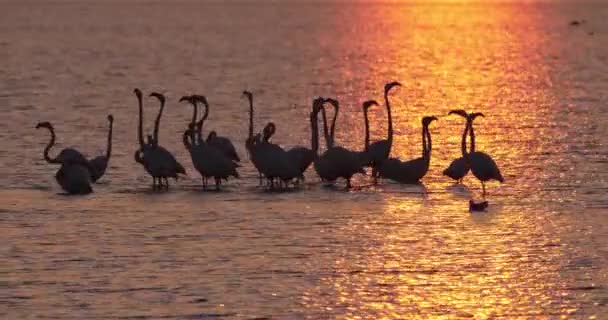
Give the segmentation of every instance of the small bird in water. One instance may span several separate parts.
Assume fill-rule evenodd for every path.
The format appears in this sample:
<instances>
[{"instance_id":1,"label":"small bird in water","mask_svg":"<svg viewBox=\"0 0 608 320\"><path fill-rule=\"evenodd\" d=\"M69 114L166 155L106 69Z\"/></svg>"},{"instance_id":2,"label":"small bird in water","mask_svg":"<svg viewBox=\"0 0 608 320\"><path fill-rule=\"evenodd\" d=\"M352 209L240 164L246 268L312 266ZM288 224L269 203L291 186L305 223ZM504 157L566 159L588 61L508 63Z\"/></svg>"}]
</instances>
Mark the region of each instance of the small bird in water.
<instances>
[{"instance_id":1,"label":"small bird in water","mask_svg":"<svg viewBox=\"0 0 608 320\"><path fill-rule=\"evenodd\" d=\"M472 199L470 200L469 201L469 210L470 212L479 211L484 211L487 209L488 205L488 201L484 201L477 203L475 203Z\"/></svg>"}]
</instances>

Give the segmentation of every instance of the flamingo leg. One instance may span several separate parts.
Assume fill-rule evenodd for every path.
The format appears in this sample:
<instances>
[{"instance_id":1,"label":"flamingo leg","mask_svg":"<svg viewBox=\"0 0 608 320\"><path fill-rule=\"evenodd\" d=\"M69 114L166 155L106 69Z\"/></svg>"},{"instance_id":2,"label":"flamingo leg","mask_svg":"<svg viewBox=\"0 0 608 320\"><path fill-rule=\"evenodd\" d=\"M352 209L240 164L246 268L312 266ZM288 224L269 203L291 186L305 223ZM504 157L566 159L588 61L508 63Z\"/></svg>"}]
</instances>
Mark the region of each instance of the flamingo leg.
<instances>
[{"instance_id":1,"label":"flamingo leg","mask_svg":"<svg viewBox=\"0 0 608 320\"><path fill-rule=\"evenodd\" d=\"M220 178L216 177L215 178L215 187L216 191L219 191L220 190L220 186L221 182Z\"/></svg>"},{"instance_id":2,"label":"flamingo leg","mask_svg":"<svg viewBox=\"0 0 608 320\"><path fill-rule=\"evenodd\" d=\"M486 194L485 185L485 184L482 180L481 184L482 182L482 190L483 190L482 194L484 199L485 199Z\"/></svg>"},{"instance_id":3,"label":"flamingo leg","mask_svg":"<svg viewBox=\"0 0 608 320\"><path fill-rule=\"evenodd\" d=\"M166 177L164 177L165 187L168 191L169 188L169 185L168 178Z\"/></svg>"},{"instance_id":4,"label":"flamingo leg","mask_svg":"<svg viewBox=\"0 0 608 320\"><path fill-rule=\"evenodd\" d=\"M346 189L350 189L352 187L351 183L350 178L347 178L347 180Z\"/></svg>"},{"instance_id":5,"label":"flamingo leg","mask_svg":"<svg viewBox=\"0 0 608 320\"><path fill-rule=\"evenodd\" d=\"M260 172L259 175L259 184L260 186L264 185L263 178L262 174Z\"/></svg>"},{"instance_id":6,"label":"flamingo leg","mask_svg":"<svg viewBox=\"0 0 608 320\"><path fill-rule=\"evenodd\" d=\"M373 184L376 185L378 184L378 173L375 167L372 167L372 176L374 179Z\"/></svg>"}]
</instances>

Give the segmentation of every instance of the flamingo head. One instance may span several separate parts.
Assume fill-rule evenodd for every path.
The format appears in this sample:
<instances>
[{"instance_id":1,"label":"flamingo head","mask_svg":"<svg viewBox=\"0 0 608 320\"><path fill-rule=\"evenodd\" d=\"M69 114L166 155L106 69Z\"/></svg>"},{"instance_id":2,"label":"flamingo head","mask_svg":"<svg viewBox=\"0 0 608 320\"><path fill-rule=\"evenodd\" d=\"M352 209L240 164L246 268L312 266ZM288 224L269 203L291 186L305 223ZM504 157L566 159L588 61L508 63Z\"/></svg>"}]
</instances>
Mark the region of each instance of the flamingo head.
<instances>
[{"instance_id":1,"label":"flamingo head","mask_svg":"<svg viewBox=\"0 0 608 320\"><path fill-rule=\"evenodd\" d=\"M368 109L373 106L379 106L379 104L374 100L368 100L363 103L363 108L366 113Z\"/></svg>"},{"instance_id":2,"label":"flamingo head","mask_svg":"<svg viewBox=\"0 0 608 320\"><path fill-rule=\"evenodd\" d=\"M153 92L148 96L155 97L160 101L160 102L164 104L166 99L165 100L165 96L163 94L155 92Z\"/></svg>"},{"instance_id":3,"label":"flamingo head","mask_svg":"<svg viewBox=\"0 0 608 320\"><path fill-rule=\"evenodd\" d=\"M39 122L36 126L35 128L37 129L41 128L45 128L52 129L52 124L51 126L50 122Z\"/></svg>"},{"instance_id":4,"label":"flamingo head","mask_svg":"<svg viewBox=\"0 0 608 320\"><path fill-rule=\"evenodd\" d=\"M214 131L210 131L209 133L206 141L208 142L213 139L217 137L217 133Z\"/></svg>"},{"instance_id":5,"label":"flamingo head","mask_svg":"<svg viewBox=\"0 0 608 320\"><path fill-rule=\"evenodd\" d=\"M471 120L469 121L473 121L476 117L481 116L481 117L485 117L483 113L477 112L475 113L471 113L468 118Z\"/></svg>"},{"instance_id":6,"label":"flamingo head","mask_svg":"<svg viewBox=\"0 0 608 320\"><path fill-rule=\"evenodd\" d=\"M193 103L193 99L192 96L182 96L179 100L179 102L184 102L184 101L188 102Z\"/></svg>"},{"instance_id":7,"label":"flamingo head","mask_svg":"<svg viewBox=\"0 0 608 320\"><path fill-rule=\"evenodd\" d=\"M112 114L110 114L107 116L107 120L112 123L114 120L114 118Z\"/></svg>"},{"instance_id":8,"label":"flamingo head","mask_svg":"<svg viewBox=\"0 0 608 320\"><path fill-rule=\"evenodd\" d=\"M136 96L141 99L142 97L142 93L140 89L139 88L135 88L133 91Z\"/></svg>"},{"instance_id":9,"label":"flamingo head","mask_svg":"<svg viewBox=\"0 0 608 320\"><path fill-rule=\"evenodd\" d=\"M339 103L336 99L330 98L328 98L324 100L325 103L329 103L336 109L340 108L339 107Z\"/></svg>"},{"instance_id":10,"label":"flamingo head","mask_svg":"<svg viewBox=\"0 0 608 320\"><path fill-rule=\"evenodd\" d=\"M204 95L193 94L192 97L195 101L198 101L206 105L209 103Z\"/></svg>"},{"instance_id":11,"label":"flamingo head","mask_svg":"<svg viewBox=\"0 0 608 320\"><path fill-rule=\"evenodd\" d=\"M398 86L402 86L400 82L394 81L393 82L387 83L384 88L385 93L388 93L393 87Z\"/></svg>"},{"instance_id":12,"label":"flamingo head","mask_svg":"<svg viewBox=\"0 0 608 320\"><path fill-rule=\"evenodd\" d=\"M466 111L462 109L454 109L456 110L451 110L448 114L448 115L452 115L453 114L459 115L467 119L469 117Z\"/></svg>"},{"instance_id":13,"label":"flamingo head","mask_svg":"<svg viewBox=\"0 0 608 320\"><path fill-rule=\"evenodd\" d=\"M195 126L195 124L193 123L188 123L188 130L190 131L194 130Z\"/></svg>"},{"instance_id":14,"label":"flamingo head","mask_svg":"<svg viewBox=\"0 0 608 320\"><path fill-rule=\"evenodd\" d=\"M313 113L316 114L321 110L323 102L324 102L324 98L320 97L317 97L317 98L313 100Z\"/></svg>"},{"instance_id":15,"label":"flamingo head","mask_svg":"<svg viewBox=\"0 0 608 320\"><path fill-rule=\"evenodd\" d=\"M437 117L433 116L426 116L422 118L422 124L424 127L428 127L432 121L434 121L438 120Z\"/></svg>"},{"instance_id":16,"label":"flamingo head","mask_svg":"<svg viewBox=\"0 0 608 320\"><path fill-rule=\"evenodd\" d=\"M272 122L270 122L264 127L263 132L263 136L265 140L267 140L275 133L276 129L276 127L274 123Z\"/></svg>"},{"instance_id":17,"label":"flamingo head","mask_svg":"<svg viewBox=\"0 0 608 320\"><path fill-rule=\"evenodd\" d=\"M244 90L242 94L242 95L246 97L250 100L252 100L252 93L246 90Z\"/></svg>"}]
</instances>

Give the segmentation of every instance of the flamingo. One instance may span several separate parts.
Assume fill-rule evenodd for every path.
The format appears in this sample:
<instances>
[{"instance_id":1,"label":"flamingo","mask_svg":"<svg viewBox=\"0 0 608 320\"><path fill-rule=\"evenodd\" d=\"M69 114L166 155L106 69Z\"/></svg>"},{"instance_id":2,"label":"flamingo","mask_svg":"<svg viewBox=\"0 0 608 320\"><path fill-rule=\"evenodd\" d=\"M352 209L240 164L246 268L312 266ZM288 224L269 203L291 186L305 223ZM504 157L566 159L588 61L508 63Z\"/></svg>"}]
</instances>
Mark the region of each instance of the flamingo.
<instances>
[{"instance_id":1,"label":"flamingo","mask_svg":"<svg viewBox=\"0 0 608 320\"><path fill-rule=\"evenodd\" d=\"M466 142L466 136L468 132L469 126L467 120L465 124L465 128L462 136L461 145L462 156L452 161L448 167L443 171L443 175L447 176L457 181L457 183L462 183L462 180L470 170L469 166L466 160L467 153ZM458 109L460 110L453 110L448 113L448 115L456 114L465 117L463 118L468 119L468 115L465 110Z\"/></svg>"},{"instance_id":2,"label":"flamingo","mask_svg":"<svg viewBox=\"0 0 608 320\"><path fill-rule=\"evenodd\" d=\"M106 154L98 156L91 160L90 159L91 166L95 169L91 172L92 176L92 182L95 182L101 178L105 174L111 154L112 148L112 134L113 124L114 118L110 113L107 117L109 123L109 127Z\"/></svg>"},{"instance_id":3,"label":"flamingo","mask_svg":"<svg viewBox=\"0 0 608 320\"><path fill-rule=\"evenodd\" d=\"M294 163L287 152L280 146L269 141L276 131L276 126L273 122L269 122L263 130L262 140L255 148L256 156L259 163L262 174L270 181L270 187L274 189L274 179L279 179L279 186L282 188L281 181L286 185L292 180L302 176L298 168L298 163Z\"/></svg>"},{"instance_id":4,"label":"flamingo","mask_svg":"<svg viewBox=\"0 0 608 320\"><path fill-rule=\"evenodd\" d=\"M146 170L153 178L153 190L163 188L163 183L162 179L164 178L166 188L169 188L167 177L178 178L178 174L186 174L185 169L168 150L159 145L158 136L160 121L165 102L165 98L162 94L154 93L150 95L159 99L161 106L155 122L154 136L148 136L148 143L144 143L143 136L143 102L142 93L137 87L134 92L138 100L139 111L138 138L140 146L139 152L135 152L134 157L137 162L143 165Z\"/></svg>"},{"instance_id":5,"label":"flamingo","mask_svg":"<svg viewBox=\"0 0 608 320\"><path fill-rule=\"evenodd\" d=\"M36 129L43 128L47 128L51 134L51 139L43 151L43 156L46 161L51 164L60 164L61 166L55 176L57 182L68 194L87 194L92 192L91 181L91 166L89 162L80 152L72 148L68 148L61 150L58 156L54 158L49 157L49 151L55 143L56 138L53 126L48 122L42 122L37 124Z\"/></svg>"},{"instance_id":6,"label":"flamingo","mask_svg":"<svg viewBox=\"0 0 608 320\"><path fill-rule=\"evenodd\" d=\"M389 158L390 153L393 141L393 128L391 108L388 96L391 89L397 86L401 86L401 83L395 81L386 84L384 88L384 98L387 112L388 126L387 139L382 140L371 143L368 147L366 143L366 150L372 169L372 175L374 179L374 184L377 184L377 169L381 162ZM365 116L366 124L368 123L367 116L367 111L365 108ZM369 134L366 134L366 141L369 141Z\"/></svg>"},{"instance_id":7,"label":"flamingo","mask_svg":"<svg viewBox=\"0 0 608 320\"><path fill-rule=\"evenodd\" d=\"M312 150L314 153L315 157L313 161L313 166L318 176L324 181L333 182L338 178L333 173L331 165L327 157L326 152L319 154L318 114L322 109L324 112L323 106L324 98L318 96L313 102L312 111L310 114L311 127L313 127L312 134ZM326 115L323 111L323 117L324 133L326 145L329 145L329 133L327 127Z\"/></svg>"},{"instance_id":8,"label":"flamingo","mask_svg":"<svg viewBox=\"0 0 608 320\"><path fill-rule=\"evenodd\" d=\"M485 182L492 180L496 180L503 184L504 179L497 165L491 156L486 153L478 151L475 151L475 138L473 130L473 121L477 116L486 117L481 113L470 113L467 118L467 125L469 126L471 142L470 147L471 151L467 155L466 159L474 176L482 183L483 197L486 195Z\"/></svg>"},{"instance_id":9,"label":"flamingo","mask_svg":"<svg viewBox=\"0 0 608 320\"><path fill-rule=\"evenodd\" d=\"M204 122L208 118L209 107L204 96L194 95L186 99L194 106L193 120L196 119L197 110L196 103L201 101L205 106L205 114L197 123L191 122L189 128L191 132L191 146L190 151L192 160L195 167L201 175L203 179L203 188L206 188L206 179L213 176L215 180L216 191L220 189L221 182L231 176L239 179L239 175L236 169L239 165L225 155L221 150L210 145L201 138Z\"/></svg>"},{"instance_id":10,"label":"flamingo","mask_svg":"<svg viewBox=\"0 0 608 320\"><path fill-rule=\"evenodd\" d=\"M180 102L187 101L193 106L193 114L192 119L188 126L188 128L184 133L183 138L183 142L187 150L189 151L193 165L201 176L204 191L207 187L207 179L213 175L207 170L205 155L201 150L201 143L205 143L200 139L200 131L198 133L195 127L196 127L198 110L197 101L194 96L184 96L179 100ZM208 108L206 108L206 112L202 119L203 122L208 117ZM200 129L201 131L202 129L202 123Z\"/></svg>"},{"instance_id":11,"label":"flamingo","mask_svg":"<svg viewBox=\"0 0 608 320\"><path fill-rule=\"evenodd\" d=\"M422 157L407 161L402 161L396 158L390 158L382 162L378 169L378 172L380 176L402 183L418 183L426 174L429 168L432 145L431 136L428 127L432 122L438 119L433 116L427 116L422 118Z\"/></svg>"},{"instance_id":12,"label":"flamingo","mask_svg":"<svg viewBox=\"0 0 608 320\"><path fill-rule=\"evenodd\" d=\"M270 183L270 187L274 189L274 180L278 178L286 184L295 178L302 177L302 173L298 170L297 164L293 164L293 159L290 159L290 155L278 145L269 141L276 131L276 125L271 122L266 125L262 134L253 135L253 97L252 93L248 91L244 91L243 96L247 97L249 101L249 133L245 143L247 149L251 160L258 171L260 179L260 184L262 184L262 177L265 177Z\"/></svg>"},{"instance_id":13,"label":"flamingo","mask_svg":"<svg viewBox=\"0 0 608 320\"><path fill-rule=\"evenodd\" d=\"M56 160L56 162L51 162L48 153L50 149L55 143L56 137L55 133L54 128L50 122L41 122L37 124L36 129L42 128L46 128L50 131L51 139L49 143L44 151L44 157L47 162L52 163L65 163L70 162L74 163L87 164L89 163L85 156L79 151L73 148L66 148L62 149L57 157L51 160Z\"/></svg>"},{"instance_id":14,"label":"flamingo","mask_svg":"<svg viewBox=\"0 0 608 320\"><path fill-rule=\"evenodd\" d=\"M242 95L248 99L249 103L249 121L248 136L245 142L245 147L249 154L250 159L258 172L259 178L259 185L263 185L263 176L261 172L261 164L259 161L260 157L256 153L257 147L261 141L261 136L259 133L254 136L253 134L254 130L253 121L253 114L254 110L253 103L253 96L251 92L245 90Z\"/></svg>"},{"instance_id":15,"label":"flamingo","mask_svg":"<svg viewBox=\"0 0 608 320\"><path fill-rule=\"evenodd\" d=\"M346 180L346 187L347 189L351 188L351 179L354 174L359 173L365 174L363 168L364 162L361 152L352 151L340 146L335 146L335 125L338 113L339 113L339 103L336 99L328 98L324 99L324 103L329 102L334 108L334 115L329 136L329 141L326 133L326 141L328 148L324 154L321 157L326 159L329 163L332 173L329 174L330 177L343 178Z\"/></svg>"},{"instance_id":16,"label":"flamingo","mask_svg":"<svg viewBox=\"0 0 608 320\"><path fill-rule=\"evenodd\" d=\"M216 131L210 131L206 139L207 144L218 149L223 153L230 159L237 162L240 162L240 157L239 157L233 144L228 138L217 135ZM201 102L206 106L206 110L210 109L209 108L208 102L205 96L199 95L192 95L197 101Z\"/></svg>"},{"instance_id":17,"label":"flamingo","mask_svg":"<svg viewBox=\"0 0 608 320\"><path fill-rule=\"evenodd\" d=\"M304 173L314 160L316 151L313 151L312 139L313 139L311 136L311 148L300 146L293 147L286 151L289 158L292 162L297 165L300 176L296 180L304 180ZM314 134L314 129L311 122L311 134L315 135Z\"/></svg>"}]
</instances>

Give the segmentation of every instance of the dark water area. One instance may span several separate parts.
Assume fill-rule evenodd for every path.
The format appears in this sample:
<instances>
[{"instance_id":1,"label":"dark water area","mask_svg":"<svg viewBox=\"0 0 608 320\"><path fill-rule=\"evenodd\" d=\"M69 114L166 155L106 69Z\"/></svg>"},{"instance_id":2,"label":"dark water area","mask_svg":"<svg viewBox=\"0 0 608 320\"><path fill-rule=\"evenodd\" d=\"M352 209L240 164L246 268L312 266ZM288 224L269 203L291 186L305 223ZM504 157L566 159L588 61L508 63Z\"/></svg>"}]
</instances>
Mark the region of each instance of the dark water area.
<instances>
[{"instance_id":1,"label":"dark water area","mask_svg":"<svg viewBox=\"0 0 608 320\"><path fill-rule=\"evenodd\" d=\"M115 2L27 2L0 2L0 250L0 318L117 319L459 319L604 318L608 312L608 125L608 5L603 3L406 3L398 4L304 3ZM342 107L336 130L338 144L357 150L363 149L363 100L382 99L382 85L395 79L404 84L391 94L395 135L392 156L407 160L421 154L420 119L427 114L440 118L430 129L433 139L431 167L422 185L406 186L385 181L374 187L369 176L356 176L353 190L323 187L311 169L303 186L291 192L268 192L258 186L257 173L248 160L240 169L241 179L228 181L223 192L204 192L180 137L191 117L191 106L176 101L184 94L205 93L212 109L206 127L232 139L244 160L248 102L240 96L244 89L254 92L256 132L269 120L277 124L276 142L284 146L310 145L309 113L314 96L339 98ZM168 102L161 128L161 141L186 167L188 176L163 193L151 192L151 178L132 158L137 146L137 102L132 89L165 92ZM52 153L71 145L92 156L104 153L108 114L114 114L114 146L109 168L91 196L63 196L53 177L57 168L46 163L41 155L49 133L33 128L40 120L54 123L59 142ZM463 120L446 114L457 107L486 114L476 121L477 147L495 158L506 180L504 184L488 183L490 207L487 213L468 213L468 199L481 197L481 185L471 174L458 187L440 172L459 155ZM370 111L372 141L386 137L386 111L379 107ZM145 98L146 130L151 132L158 105L153 98Z\"/></svg>"}]
</instances>

